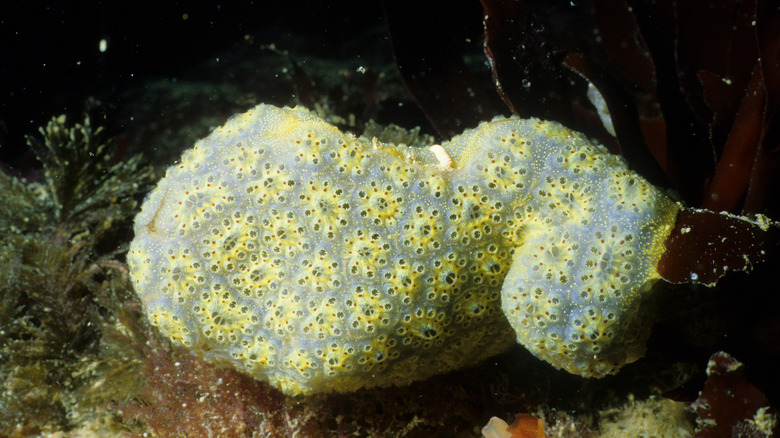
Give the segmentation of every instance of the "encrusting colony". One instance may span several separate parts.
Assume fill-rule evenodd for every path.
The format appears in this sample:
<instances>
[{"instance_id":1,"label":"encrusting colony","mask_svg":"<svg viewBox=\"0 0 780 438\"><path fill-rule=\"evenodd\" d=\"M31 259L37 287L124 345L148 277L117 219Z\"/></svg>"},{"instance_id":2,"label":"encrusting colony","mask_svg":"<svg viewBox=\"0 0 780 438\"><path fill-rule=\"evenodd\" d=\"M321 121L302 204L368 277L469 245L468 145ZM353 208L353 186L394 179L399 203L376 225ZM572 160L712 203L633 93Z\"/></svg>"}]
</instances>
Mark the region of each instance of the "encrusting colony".
<instances>
[{"instance_id":1,"label":"encrusting colony","mask_svg":"<svg viewBox=\"0 0 780 438\"><path fill-rule=\"evenodd\" d=\"M151 192L135 222L136 235L127 257L132 277L151 321L172 339L210 362L225 363L292 394L355 390L362 387L399 385L478 362L518 342L553 365L584 376L604 376L642 355L647 328L636 309L658 276L655 268L680 206L626 167L622 159L556 123L500 117L430 149L412 148L345 134L308 111L262 105L237 116L189 149Z\"/></svg>"}]
</instances>

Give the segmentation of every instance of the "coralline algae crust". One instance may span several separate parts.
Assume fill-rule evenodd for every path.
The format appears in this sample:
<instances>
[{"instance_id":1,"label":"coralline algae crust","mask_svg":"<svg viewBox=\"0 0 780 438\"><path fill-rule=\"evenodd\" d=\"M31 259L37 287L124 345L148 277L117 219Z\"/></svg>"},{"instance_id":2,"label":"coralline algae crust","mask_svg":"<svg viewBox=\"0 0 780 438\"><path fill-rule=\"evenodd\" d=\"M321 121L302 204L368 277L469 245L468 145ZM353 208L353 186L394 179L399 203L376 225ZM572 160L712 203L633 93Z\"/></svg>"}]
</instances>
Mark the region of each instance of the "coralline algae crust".
<instances>
[{"instance_id":1,"label":"coralline algae crust","mask_svg":"<svg viewBox=\"0 0 780 438\"><path fill-rule=\"evenodd\" d=\"M636 308L658 276L655 267L680 206L626 167L622 159L555 123L511 118L484 123L442 145L453 161L447 169L430 150L391 145L345 134L306 110L261 105L233 118L183 155L149 196L135 222L136 236L127 255L131 274L151 321L173 340L209 361L229 364L290 394L353 390L363 387L399 385L478 362L507 349L516 339L537 356L571 372L587 376L605 376L642 354L646 330Z\"/></svg>"}]
</instances>

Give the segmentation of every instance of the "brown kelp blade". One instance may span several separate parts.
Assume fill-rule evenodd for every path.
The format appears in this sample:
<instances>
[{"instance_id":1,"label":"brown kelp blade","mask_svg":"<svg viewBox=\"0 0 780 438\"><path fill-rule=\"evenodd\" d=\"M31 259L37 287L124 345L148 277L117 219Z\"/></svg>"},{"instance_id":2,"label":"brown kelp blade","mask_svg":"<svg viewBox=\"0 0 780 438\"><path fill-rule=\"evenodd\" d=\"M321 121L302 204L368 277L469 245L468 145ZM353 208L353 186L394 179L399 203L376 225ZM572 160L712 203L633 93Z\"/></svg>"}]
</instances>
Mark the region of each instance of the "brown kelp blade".
<instances>
[{"instance_id":1,"label":"brown kelp blade","mask_svg":"<svg viewBox=\"0 0 780 438\"><path fill-rule=\"evenodd\" d=\"M712 286L729 271L751 271L755 265L769 259L772 253L780 249L780 224L760 215L753 218L738 216L723 212L719 213L707 210L687 208L680 213L675 227L666 243L666 250L658 265L658 273L666 280L673 283L699 283Z\"/></svg>"}]
</instances>

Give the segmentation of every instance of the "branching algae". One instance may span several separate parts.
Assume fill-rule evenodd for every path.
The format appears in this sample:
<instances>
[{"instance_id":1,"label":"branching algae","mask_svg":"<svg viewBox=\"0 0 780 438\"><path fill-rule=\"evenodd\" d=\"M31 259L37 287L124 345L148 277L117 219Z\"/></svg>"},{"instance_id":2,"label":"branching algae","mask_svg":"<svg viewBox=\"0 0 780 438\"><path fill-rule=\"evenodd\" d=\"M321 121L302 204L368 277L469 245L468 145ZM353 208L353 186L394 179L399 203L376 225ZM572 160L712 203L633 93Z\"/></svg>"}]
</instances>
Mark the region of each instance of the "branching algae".
<instances>
[{"instance_id":1,"label":"branching algae","mask_svg":"<svg viewBox=\"0 0 780 438\"><path fill-rule=\"evenodd\" d=\"M129 221L137 205L136 197L145 191L152 179L151 169L142 166L138 156L115 164L110 140L102 128L94 128L88 115L80 125L68 126L64 116L53 118L41 131L42 139L28 136L28 143L43 166L42 182L30 182L0 171L0 272L0 380L4 385L0 398L0 433L34 434L46 430L66 430L88 419L97 420L105 409L95 410L95 406L106 403L117 388L104 385L106 379L131 367L132 362L103 342L104 332L117 324L118 318L137 319L130 308L122 307L135 296L120 265L112 258L123 249L116 246L117 236L127 236Z\"/></svg>"}]
</instances>

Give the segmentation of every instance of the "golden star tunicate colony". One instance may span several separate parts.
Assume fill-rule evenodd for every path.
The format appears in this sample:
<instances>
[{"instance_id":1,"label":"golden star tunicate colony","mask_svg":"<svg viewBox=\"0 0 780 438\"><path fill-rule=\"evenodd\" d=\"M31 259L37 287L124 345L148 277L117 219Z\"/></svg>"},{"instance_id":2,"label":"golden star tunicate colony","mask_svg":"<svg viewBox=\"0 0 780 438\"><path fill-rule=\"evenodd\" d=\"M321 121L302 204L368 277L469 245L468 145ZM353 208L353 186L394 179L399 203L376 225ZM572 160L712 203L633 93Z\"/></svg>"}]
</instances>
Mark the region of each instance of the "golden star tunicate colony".
<instances>
[{"instance_id":1,"label":"golden star tunicate colony","mask_svg":"<svg viewBox=\"0 0 780 438\"><path fill-rule=\"evenodd\" d=\"M655 267L680 207L603 148L553 122L498 117L439 146L418 149L345 134L307 110L261 105L232 119L187 151L151 192L135 222L135 236L127 256L131 276L151 321L173 340L208 361L230 365L289 394L355 390L363 387L400 385L473 364L507 349L517 340L538 357L572 373L600 378L642 355L648 325L637 309L658 277Z\"/></svg>"}]
</instances>

